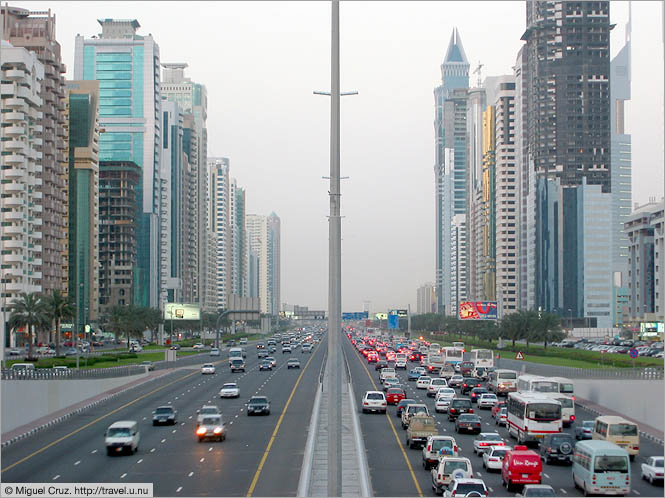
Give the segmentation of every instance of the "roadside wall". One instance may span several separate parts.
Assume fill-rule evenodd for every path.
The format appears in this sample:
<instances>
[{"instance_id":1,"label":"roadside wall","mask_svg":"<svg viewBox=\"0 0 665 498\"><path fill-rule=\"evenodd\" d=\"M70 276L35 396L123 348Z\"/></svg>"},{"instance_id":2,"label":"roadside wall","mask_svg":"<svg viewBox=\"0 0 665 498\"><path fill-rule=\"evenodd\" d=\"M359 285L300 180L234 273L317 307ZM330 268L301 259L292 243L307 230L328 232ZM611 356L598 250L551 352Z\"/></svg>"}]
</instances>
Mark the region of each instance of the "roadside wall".
<instances>
[{"instance_id":1,"label":"roadside wall","mask_svg":"<svg viewBox=\"0 0 665 498\"><path fill-rule=\"evenodd\" d=\"M0 412L1 418L1 430L2 434L62 409L98 395L106 391L123 385L146 376L147 374L103 379L67 380L3 380L0 384L0 397L2 404ZM16 409L18 403L21 409Z\"/></svg>"}]
</instances>

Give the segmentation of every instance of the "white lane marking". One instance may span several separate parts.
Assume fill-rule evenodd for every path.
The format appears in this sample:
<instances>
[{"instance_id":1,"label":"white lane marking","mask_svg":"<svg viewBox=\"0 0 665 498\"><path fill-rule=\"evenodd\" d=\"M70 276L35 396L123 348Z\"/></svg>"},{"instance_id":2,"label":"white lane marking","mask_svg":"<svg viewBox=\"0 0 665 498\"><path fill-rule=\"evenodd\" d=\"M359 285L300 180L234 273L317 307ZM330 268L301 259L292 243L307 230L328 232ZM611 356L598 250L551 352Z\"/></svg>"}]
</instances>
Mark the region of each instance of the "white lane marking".
<instances>
[{"instance_id":1,"label":"white lane marking","mask_svg":"<svg viewBox=\"0 0 665 498\"><path fill-rule=\"evenodd\" d=\"M191 419L194 417L192 416L187 417L190 419Z\"/></svg>"},{"instance_id":2,"label":"white lane marking","mask_svg":"<svg viewBox=\"0 0 665 498\"><path fill-rule=\"evenodd\" d=\"M189 477L193 476L193 471L189 473L188 476Z\"/></svg>"},{"instance_id":3,"label":"white lane marking","mask_svg":"<svg viewBox=\"0 0 665 498\"><path fill-rule=\"evenodd\" d=\"M81 462L80 460L79 460L75 462L74 465L75 466L79 465Z\"/></svg>"},{"instance_id":4,"label":"white lane marking","mask_svg":"<svg viewBox=\"0 0 665 498\"><path fill-rule=\"evenodd\" d=\"M172 404L172 402L170 401L166 404Z\"/></svg>"},{"instance_id":5,"label":"white lane marking","mask_svg":"<svg viewBox=\"0 0 665 498\"><path fill-rule=\"evenodd\" d=\"M57 480L60 476L61 475L58 475L54 476L52 480Z\"/></svg>"},{"instance_id":6,"label":"white lane marking","mask_svg":"<svg viewBox=\"0 0 665 498\"><path fill-rule=\"evenodd\" d=\"M488 486L489 491L493 493L494 492L493 488L489 487Z\"/></svg>"},{"instance_id":7,"label":"white lane marking","mask_svg":"<svg viewBox=\"0 0 665 498\"><path fill-rule=\"evenodd\" d=\"M155 448L153 448L150 450L150 454L151 453L155 452Z\"/></svg>"},{"instance_id":8,"label":"white lane marking","mask_svg":"<svg viewBox=\"0 0 665 498\"><path fill-rule=\"evenodd\" d=\"M633 491L636 495L640 495L640 494L637 490L633 490Z\"/></svg>"},{"instance_id":9,"label":"white lane marking","mask_svg":"<svg viewBox=\"0 0 665 498\"><path fill-rule=\"evenodd\" d=\"M96 449L92 451L91 454L94 454L98 451Z\"/></svg>"},{"instance_id":10,"label":"white lane marking","mask_svg":"<svg viewBox=\"0 0 665 498\"><path fill-rule=\"evenodd\" d=\"M143 417L143 420L147 420L147 418L145 417Z\"/></svg>"},{"instance_id":11,"label":"white lane marking","mask_svg":"<svg viewBox=\"0 0 665 498\"><path fill-rule=\"evenodd\" d=\"M176 429L173 429L172 433L176 433Z\"/></svg>"},{"instance_id":12,"label":"white lane marking","mask_svg":"<svg viewBox=\"0 0 665 498\"><path fill-rule=\"evenodd\" d=\"M125 476L126 478L127 473L123 473L120 477L122 480Z\"/></svg>"},{"instance_id":13,"label":"white lane marking","mask_svg":"<svg viewBox=\"0 0 665 498\"><path fill-rule=\"evenodd\" d=\"M482 477L482 474L480 472L477 472L475 473L479 476L477 477Z\"/></svg>"},{"instance_id":14,"label":"white lane marking","mask_svg":"<svg viewBox=\"0 0 665 498\"><path fill-rule=\"evenodd\" d=\"M182 486L181 486L177 488L176 492L180 492L182 490Z\"/></svg>"},{"instance_id":15,"label":"white lane marking","mask_svg":"<svg viewBox=\"0 0 665 498\"><path fill-rule=\"evenodd\" d=\"M144 459L139 459L137 462L137 464L141 463L143 460Z\"/></svg>"},{"instance_id":16,"label":"white lane marking","mask_svg":"<svg viewBox=\"0 0 665 498\"><path fill-rule=\"evenodd\" d=\"M565 489L561 488L560 487L560 491L564 494L567 494L567 491Z\"/></svg>"},{"instance_id":17,"label":"white lane marking","mask_svg":"<svg viewBox=\"0 0 665 498\"><path fill-rule=\"evenodd\" d=\"M181 426L184 426L186 424L183 422L182 421Z\"/></svg>"},{"instance_id":18,"label":"white lane marking","mask_svg":"<svg viewBox=\"0 0 665 498\"><path fill-rule=\"evenodd\" d=\"M204 462L205 458L203 456L200 460L200 463Z\"/></svg>"},{"instance_id":19,"label":"white lane marking","mask_svg":"<svg viewBox=\"0 0 665 498\"><path fill-rule=\"evenodd\" d=\"M239 415L235 415L235 418L238 418Z\"/></svg>"},{"instance_id":20,"label":"white lane marking","mask_svg":"<svg viewBox=\"0 0 665 498\"><path fill-rule=\"evenodd\" d=\"M234 424L233 423L233 421L230 421L230 425Z\"/></svg>"},{"instance_id":21,"label":"white lane marking","mask_svg":"<svg viewBox=\"0 0 665 498\"><path fill-rule=\"evenodd\" d=\"M213 449L213 447L209 447L208 451L211 452Z\"/></svg>"},{"instance_id":22,"label":"white lane marking","mask_svg":"<svg viewBox=\"0 0 665 498\"><path fill-rule=\"evenodd\" d=\"M543 473L544 477L548 479L551 477L545 473Z\"/></svg>"},{"instance_id":23,"label":"white lane marking","mask_svg":"<svg viewBox=\"0 0 665 498\"><path fill-rule=\"evenodd\" d=\"M178 400L180 398L176 396L175 399L176 400Z\"/></svg>"},{"instance_id":24,"label":"white lane marking","mask_svg":"<svg viewBox=\"0 0 665 498\"><path fill-rule=\"evenodd\" d=\"M163 439L162 438L161 443L163 443L167 440L165 439Z\"/></svg>"}]
</instances>

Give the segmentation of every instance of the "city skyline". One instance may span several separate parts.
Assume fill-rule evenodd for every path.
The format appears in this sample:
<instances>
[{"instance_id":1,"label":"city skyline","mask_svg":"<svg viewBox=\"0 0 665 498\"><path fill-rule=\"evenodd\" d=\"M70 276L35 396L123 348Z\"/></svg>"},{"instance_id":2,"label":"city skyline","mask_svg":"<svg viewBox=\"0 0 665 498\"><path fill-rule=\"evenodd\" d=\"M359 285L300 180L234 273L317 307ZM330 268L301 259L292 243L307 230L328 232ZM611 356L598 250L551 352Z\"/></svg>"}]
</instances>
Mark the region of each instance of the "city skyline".
<instances>
[{"instance_id":1,"label":"city skyline","mask_svg":"<svg viewBox=\"0 0 665 498\"><path fill-rule=\"evenodd\" d=\"M488 4L486 9L475 9L474 26L465 20L468 7L454 2L417 4L342 2L342 90L359 89L360 96L344 100L342 107L342 174L352 178L343 184L343 310L362 310L363 300L370 300L372 311L415 304L415 288L434 277L433 233L431 93L453 27L458 27L473 71L479 59L484 65L483 77L511 73L525 23L524 2ZM191 79L206 85L210 95L208 155L222 155L233 160L235 177L247 190L247 212L278 212L286 222L282 234L283 302L326 308L326 184L318 178L327 173L328 103L311 95L311 90L327 90L329 13L327 2L295 4L206 4L206 9L219 9L222 24L232 19L238 26L221 33L220 63L210 70L202 64L200 55L184 47L175 47L168 35L170 17L148 12L144 4L77 5L77 16L67 15L71 2L14 4L34 10L50 8L58 17L56 37L60 42L69 77L73 69L73 41L77 32L86 37L98 33L97 17L135 18L142 24L141 34L152 33L160 48L162 61L187 61ZM662 39L656 36L649 53L644 47L645 26L650 22L659 24L660 7L633 4L633 99L627 106L627 132L633 136L633 203L644 203L650 196L661 197L663 191L651 191L653 175L662 174L662 139L662 94L657 92L659 75L643 71L646 52L652 65L662 65ZM507 27L492 32L497 45L505 47L499 57L491 57L487 43L478 36L478 30L487 29L482 19L505 14ZM622 2L612 2L611 20L617 25L612 34L612 57L618 50L627 16ZM304 73L274 55L288 47L294 58L311 62ZM370 56L383 63L375 78L384 78L380 87L360 64ZM647 113L660 110L660 124L647 126L641 110L641 129L633 115L641 108ZM255 39L271 15L283 15L279 25L271 25L264 43ZM292 134L268 133L267 128L275 130L279 120L285 120ZM365 17L375 14L368 35L359 30ZM244 35L253 39L242 58L235 47L243 45ZM386 34L401 26L399 42L390 42ZM296 37L307 34L313 42L311 46L298 45ZM302 21L293 35L286 17ZM199 37L209 36L210 27L202 22ZM261 80L255 71L280 77ZM188 12L173 20L186 24ZM420 47L417 57L410 57L412 47ZM460 16L444 16L450 7ZM651 92L644 90L645 80L650 80ZM470 84L475 87L477 74L471 74ZM377 127L368 131L368 117ZM227 39L236 39L236 45L224 44ZM644 141L651 143L649 152L645 151ZM290 126L298 120L307 126ZM416 35L411 22L421 29ZM237 85L248 88L239 94ZM399 12L404 21L394 21ZM438 22L435 37L431 27ZM379 43L387 53L377 51ZM254 61L254 70L245 61ZM374 288L364 287L372 280Z\"/></svg>"}]
</instances>

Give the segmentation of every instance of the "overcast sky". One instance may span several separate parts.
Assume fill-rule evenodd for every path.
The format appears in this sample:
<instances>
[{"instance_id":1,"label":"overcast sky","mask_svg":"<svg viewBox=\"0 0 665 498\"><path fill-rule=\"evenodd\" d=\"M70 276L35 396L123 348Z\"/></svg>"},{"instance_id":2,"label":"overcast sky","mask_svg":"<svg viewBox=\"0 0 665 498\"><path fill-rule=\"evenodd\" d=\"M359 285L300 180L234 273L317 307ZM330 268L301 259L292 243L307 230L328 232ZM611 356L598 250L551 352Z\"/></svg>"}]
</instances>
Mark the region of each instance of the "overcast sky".
<instances>
[{"instance_id":1,"label":"overcast sky","mask_svg":"<svg viewBox=\"0 0 665 498\"><path fill-rule=\"evenodd\" d=\"M248 213L267 214L274 210L281 218L282 302L327 309L328 185L321 177L329 173L329 97L312 95L312 90L330 90L330 2L46 2L9 2L13 5L38 10L51 8L57 15L57 34L69 78L73 76L74 38L77 32L87 37L101 33L97 18L136 18L141 25L139 35L152 33L160 47L161 62L188 62L187 75L206 85L208 90L208 155L230 157L231 173L246 190ZM374 2L342 1L340 9L342 91L357 90L359 95L342 98L341 173L351 178L342 182L343 242L343 311L360 311L367 300L371 312L416 305L416 287L435 278L433 89L441 82L440 66L453 28L457 27L473 70L479 62L483 64L482 76L511 74L525 26L525 2ZM626 105L627 131L633 135L633 201L642 203L663 195L663 55L661 2L633 2L632 101ZM628 2L611 2L612 56L623 46Z\"/></svg>"}]
</instances>

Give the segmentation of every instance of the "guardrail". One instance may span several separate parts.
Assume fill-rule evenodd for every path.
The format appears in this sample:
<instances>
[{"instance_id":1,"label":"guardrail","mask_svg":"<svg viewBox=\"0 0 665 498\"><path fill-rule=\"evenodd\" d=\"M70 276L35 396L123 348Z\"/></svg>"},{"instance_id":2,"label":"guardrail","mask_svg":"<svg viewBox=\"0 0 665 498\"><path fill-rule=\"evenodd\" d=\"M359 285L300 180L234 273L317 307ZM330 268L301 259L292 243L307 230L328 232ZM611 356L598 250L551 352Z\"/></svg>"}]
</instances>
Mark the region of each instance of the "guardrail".
<instances>
[{"instance_id":1,"label":"guardrail","mask_svg":"<svg viewBox=\"0 0 665 498\"><path fill-rule=\"evenodd\" d=\"M551 377L564 377L574 379L589 379L642 380L661 380L665 378L663 368L652 367L638 368L578 368L544 364L526 361L501 358L497 361L498 367L512 369L519 371L524 369L527 373Z\"/></svg>"},{"instance_id":2,"label":"guardrail","mask_svg":"<svg viewBox=\"0 0 665 498\"><path fill-rule=\"evenodd\" d=\"M119 377L137 375L145 373L145 367L134 365L123 366L94 369L72 369L62 370L49 368L29 370L27 369L16 370L10 369L2 369L0 377L3 380L58 380L81 379L95 379Z\"/></svg>"}]
</instances>

